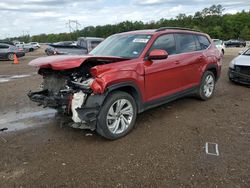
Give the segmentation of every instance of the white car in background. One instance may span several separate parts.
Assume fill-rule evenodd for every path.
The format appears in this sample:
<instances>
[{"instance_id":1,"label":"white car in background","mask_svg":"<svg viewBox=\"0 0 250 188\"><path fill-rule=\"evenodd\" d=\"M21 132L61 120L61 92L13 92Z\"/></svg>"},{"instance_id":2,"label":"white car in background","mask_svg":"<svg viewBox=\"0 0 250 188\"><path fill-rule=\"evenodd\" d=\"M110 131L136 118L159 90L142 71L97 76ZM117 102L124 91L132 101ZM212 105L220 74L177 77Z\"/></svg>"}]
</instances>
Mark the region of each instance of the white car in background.
<instances>
[{"instance_id":1,"label":"white car in background","mask_svg":"<svg viewBox=\"0 0 250 188\"><path fill-rule=\"evenodd\" d=\"M219 39L212 39L216 46L219 51L224 55L225 51L225 45L223 41Z\"/></svg>"},{"instance_id":2,"label":"white car in background","mask_svg":"<svg viewBox=\"0 0 250 188\"><path fill-rule=\"evenodd\" d=\"M40 48L40 44L37 42L31 42L27 44L33 45L36 49L39 48Z\"/></svg>"},{"instance_id":3,"label":"white car in background","mask_svg":"<svg viewBox=\"0 0 250 188\"><path fill-rule=\"evenodd\" d=\"M32 52L37 49L39 48L35 46L30 44L31 43L27 43L27 44L23 42L17 42L15 43L14 43L16 47L21 48L23 48L25 52Z\"/></svg>"},{"instance_id":4,"label":"white car in background","mask_svg":"<svg viewBox=\"0 0 250 188\"><path fill-rule=\"evenodd\" d=\"M249 48L243 52L238 56L235 58L230 62L228 74L229 78L230 81L239 83L244 84L250 85L250 48Z\"/></svg>"}]
</instances>

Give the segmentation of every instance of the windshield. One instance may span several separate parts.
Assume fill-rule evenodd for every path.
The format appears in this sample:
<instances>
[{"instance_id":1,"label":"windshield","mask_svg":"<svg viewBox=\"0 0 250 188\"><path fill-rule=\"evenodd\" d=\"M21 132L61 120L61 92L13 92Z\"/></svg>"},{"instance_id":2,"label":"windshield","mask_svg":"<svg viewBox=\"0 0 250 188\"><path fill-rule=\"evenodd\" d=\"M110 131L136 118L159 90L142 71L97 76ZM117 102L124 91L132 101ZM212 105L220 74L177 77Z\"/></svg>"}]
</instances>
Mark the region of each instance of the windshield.
<instances>
[{"instance_id":1,"label":"windshield","mask_svg":"<svg viewBox=\"0 0 250 188\"><path fill-rule=\"evenodd\" d=\"M90 54L98 56L116 56L126 58L137 58L141 54L151 37L151 35L139 34L130 34L124 35L126 34L122 35L114 35L108 38L97 46Z\"/></svg>"},{"instance_id":2,"label":"windshield","mask_svg":"<svg viewBox=\"0 0 250 188\"><path fill-rule=\"evenodd\" d=\"M243 53L243 55L250 55L250 47L248 50Z\"/></svg>"}]
</instances>

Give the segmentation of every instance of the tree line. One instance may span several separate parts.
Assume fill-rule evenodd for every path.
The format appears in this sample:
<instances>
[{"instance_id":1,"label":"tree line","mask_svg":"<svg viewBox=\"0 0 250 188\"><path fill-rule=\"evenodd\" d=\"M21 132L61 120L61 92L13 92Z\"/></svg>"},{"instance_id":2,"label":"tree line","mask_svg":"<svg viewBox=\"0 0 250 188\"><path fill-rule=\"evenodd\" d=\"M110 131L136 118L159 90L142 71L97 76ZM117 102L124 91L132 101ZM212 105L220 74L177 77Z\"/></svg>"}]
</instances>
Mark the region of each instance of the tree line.
<instances>
[{"instance_id":1,"label":"tree line","mask_svg":"<svg viewBox=\"0 0 250 188\"><path fill-rule=\"evenodd\" d=\"M236 39L240 38L246 40L250 40L250 10L246 11L244 10L240 12L233 14L223 14L224 9L222 5L212 5L211 7L205 8L201 11L197 12L193 15L180 14L174 18L168 19L163 18L157 21L153 21L145 23L141 21L126 21L116 24L109 24L101 26L88 26L81 30L76 31L71 33L47 34L43 34L31 36L28 35L19 37L12 38L9 40L17 40L27 42L33 41L40 42L49 42L49 43L61 41L66 41L77 40L78 37L101 37L105 38L113 34L123 32L134 30L147 29L154 29L162 27L184 27L199 30L203 32L207 33L213 38L219 38L225 40L232 39Z\"/></svg>"}]
</instances>

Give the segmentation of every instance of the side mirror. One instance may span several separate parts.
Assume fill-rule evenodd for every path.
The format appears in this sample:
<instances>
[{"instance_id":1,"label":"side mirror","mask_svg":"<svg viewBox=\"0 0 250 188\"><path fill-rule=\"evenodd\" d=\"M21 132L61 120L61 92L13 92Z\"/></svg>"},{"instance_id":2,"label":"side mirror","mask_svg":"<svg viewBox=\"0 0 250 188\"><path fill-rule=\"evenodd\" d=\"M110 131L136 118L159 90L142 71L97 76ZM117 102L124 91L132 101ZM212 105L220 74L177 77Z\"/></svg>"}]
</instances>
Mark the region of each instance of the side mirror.
<instances>
[{"instance_id":1,"label":"side mirror","mask_svg":"<svg viewBox=\"0 0 250 188\"><path fill-rule=\"evenodd\" d=\"M148 58L148 60L156 60L167 59L168 57L168 53L164 50L154 49L156 50L152 50L149 55Z\"/></svg>"}]
</instances>

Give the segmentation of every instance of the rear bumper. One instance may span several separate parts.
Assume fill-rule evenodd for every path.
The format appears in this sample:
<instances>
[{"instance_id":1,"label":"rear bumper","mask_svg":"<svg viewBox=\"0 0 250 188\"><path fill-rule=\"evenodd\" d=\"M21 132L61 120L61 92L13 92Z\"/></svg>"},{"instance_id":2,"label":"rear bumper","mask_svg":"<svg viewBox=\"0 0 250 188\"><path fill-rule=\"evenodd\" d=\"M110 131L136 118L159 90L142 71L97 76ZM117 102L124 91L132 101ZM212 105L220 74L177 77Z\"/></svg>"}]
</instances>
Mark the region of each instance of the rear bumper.
<instances>
[{"instance_id":1,"label":"rear bumper","mask_svg":"<svg viewBox=\"0 0 250 188\"><path fill-rule=\"evenodd\" d=\"M18 58L21 57L25 56L25 52L17 52L16 54Z\"/></svg>"},{"instance_id":2,"label":"rear bumper","mask_svg":"<svg viewBox=\"0 0 250 188\"><path fill-rule=\"evenodd\" d=\"M238 83L250 85L250 75L247 75L237 72L233 69L229 68L228 75L228 76L230 80Z\"/></svg>"}]
</instances>

